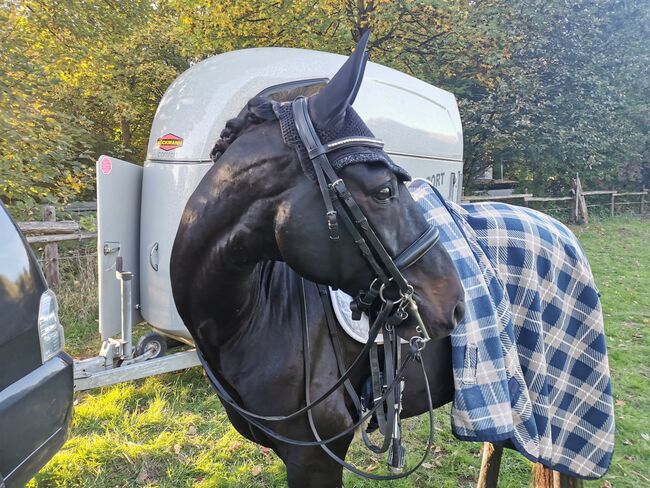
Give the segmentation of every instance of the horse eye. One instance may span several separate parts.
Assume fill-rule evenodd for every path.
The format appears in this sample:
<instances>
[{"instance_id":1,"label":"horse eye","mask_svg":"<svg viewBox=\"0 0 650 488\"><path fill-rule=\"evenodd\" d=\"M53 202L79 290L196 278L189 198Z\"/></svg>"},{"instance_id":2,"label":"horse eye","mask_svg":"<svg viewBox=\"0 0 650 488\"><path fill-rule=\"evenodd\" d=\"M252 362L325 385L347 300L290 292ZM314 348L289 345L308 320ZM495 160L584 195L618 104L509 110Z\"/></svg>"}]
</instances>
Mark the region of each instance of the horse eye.
<instances>
[{"instance_id":1,"label":"horse eye","mask_svg":"<svg viewBox=\"0 0 650 488\"><path fill-rule=\"evenodd\" d=\"M392 195L392 191L390 187L384 187L382 188L376 192L375 197L379 200L385 200L389 199Z\"/></svg>"}]
</instances>

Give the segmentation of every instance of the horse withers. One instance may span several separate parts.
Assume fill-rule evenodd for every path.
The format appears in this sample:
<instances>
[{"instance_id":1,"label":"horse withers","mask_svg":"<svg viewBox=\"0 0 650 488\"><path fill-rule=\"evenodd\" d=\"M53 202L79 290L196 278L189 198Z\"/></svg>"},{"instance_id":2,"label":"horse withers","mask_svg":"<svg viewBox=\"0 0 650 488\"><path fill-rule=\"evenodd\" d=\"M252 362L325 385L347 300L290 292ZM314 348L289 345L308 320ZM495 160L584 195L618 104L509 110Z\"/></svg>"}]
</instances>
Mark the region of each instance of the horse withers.
<instances>
[{"instance_id":1,"label":"horse withers","mask_svg":"<svg viewBox=\"0 0 650 488\"><path fill-rule=\"evenodd\" d=\"M311 419L321 438L335 437L358 421L359 411L341 386L307 413L286 420L253 424L237 405L260 416L283 416L304 408L306 397L319 398L337 382L340 371L317 284L333 286L361 299L372 318L382 303L401 304L406 315L395 328L397 334L408 341L421 335L432 337L421 352L422 371L412 362L403 373L402 418L426 412L430 400L435 408L452 400L454 390L448 336L463 315L464 292L453 263L439 242L428 249L421 241L434 234L404 184L409 175L390 160L351 107L362 80L366 61L364 36L355 52L326 86L303 102L306 120L297 120L299 105L254 98L239 117L229 121L213 152L215 162L188 201L173 246L170 268L174 300L180 315L204 357L206 368L223 389L220 394L231 422L243 436L273 449L286 464L289 486L341 486L343 469L318 445L298 445L280 440L276 437L315 442ZM348 375L357 396L371 371L365 360ZM349 366L363 346L341 334L342 361ZM354 433L349 432L326 445L337 457L344 458ZM307 147L299 123L308 123L321 149L333 141L341 145L318 151ZM325 186L314 159L326 153L333 172ZM358 211L346 222L343 193L334 195L336 185L343 186ZM420 251L402 271L390 265L415 245ZM311 356L309 363L310 379L304 374L305 323ZM367 294L379 280L381 297Z\"/></svg>"}]
</instances>

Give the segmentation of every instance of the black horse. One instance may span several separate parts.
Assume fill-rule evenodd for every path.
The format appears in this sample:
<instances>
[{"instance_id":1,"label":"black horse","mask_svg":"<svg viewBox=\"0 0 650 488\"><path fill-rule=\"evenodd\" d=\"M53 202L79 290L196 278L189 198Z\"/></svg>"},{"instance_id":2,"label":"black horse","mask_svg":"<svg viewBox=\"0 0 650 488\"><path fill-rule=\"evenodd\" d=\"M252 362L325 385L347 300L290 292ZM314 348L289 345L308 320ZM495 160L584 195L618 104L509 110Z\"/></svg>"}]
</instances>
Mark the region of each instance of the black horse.
<instances>
[{"instance_id":1,"label":"black horse","mask_svg":"<svg viewBox=\"0 0 650 488\"><path fill-rule=\"evenodd\" d=\"M311 348L311 398L318 398L336 382L339 372L316 283L334 286L354 296L377 276L345 227L341 226L339 240L331 240L324 217L325 207L319 188L303 168L298 153L285 143L271 100L253 99L243 114L229 122L215 148L216 161L192 195L183 214L170 259L173 294L178 311L216 377L238 404L260 415L286 415L305 406L301 290L301 277L308 281L305 291ZM414 297L429 334L434 338L422 352L434 408L450 402L454 393L448 335L462 316L464 292L451 259L439 243L402 273L414 289ZM383 152L376 150L377 160L345 165L338 172L390 256L396 257L429 227L403 182L404 177ZM298 487L341 486L343 469L318 446L297 446L278 441L251 424L230 405L223 404L234 427L246 438L273 449L286 465L289 486ZM361 83L366 57L362 45L320 92L308 98L309 117L320 134L339 132ZM322 438L334 436L358 420L356 411L342 387L313 409L314 421ZM406 371L402 417L424 413L429 406L421 367L411 363ZM295 439L315 440L305 414L287 421L265 423L276 432ZM348 366L363 346L341 334L342 352ZM353 436L352 432L328 445L337 456L344 458ZM350 378L357 394L370 373L368 364L362 364ZM407 338L414 334L415 324L410 316L397 329L400 336Z\"/></svg>"}]
</instances>

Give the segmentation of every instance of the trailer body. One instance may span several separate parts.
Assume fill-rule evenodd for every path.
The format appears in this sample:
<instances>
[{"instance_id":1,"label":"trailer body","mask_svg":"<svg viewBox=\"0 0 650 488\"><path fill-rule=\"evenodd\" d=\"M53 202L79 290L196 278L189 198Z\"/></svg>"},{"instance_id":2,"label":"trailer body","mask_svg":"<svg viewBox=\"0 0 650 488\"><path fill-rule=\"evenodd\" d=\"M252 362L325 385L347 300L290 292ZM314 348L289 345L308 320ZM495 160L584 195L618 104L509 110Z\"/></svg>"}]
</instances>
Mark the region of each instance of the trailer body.
<instances>
[{"instance_id":1,"label":"trailer body","mask_svg":"<svg viewBox=\"0 0 650 488\"><path fill-rule=\"evenodd\" d=\"M329 80L344 62L346 57L330 53L288 48L260 48L235 51L215 56L193 66L172 83L161 100L152 125L144 166L136 165L107 156L101 156L97 163L99 280L100 284L100 331L104 344L97 365L103 360L103 369L118 356L122 365L134 365L138 360L123 353L130 347L129 326L145 320L160 334L191 344L191 338L175 307L171 290L169 265L172 246L185 204L211 165L210 152L228 120L239 115L251 98L261 95L280 100L290 99L297 92L315 92ZM452 94L403 73L375 63L368 63L362 85L354 104L355 109L377 137L385 142L385 151L414 177L430 180L446 198L458 202L462 191L462 163L463 151L461 122L455 98ZM92 375L96 367L89 364L86 375Z\"/></svg>"}]
</instances>

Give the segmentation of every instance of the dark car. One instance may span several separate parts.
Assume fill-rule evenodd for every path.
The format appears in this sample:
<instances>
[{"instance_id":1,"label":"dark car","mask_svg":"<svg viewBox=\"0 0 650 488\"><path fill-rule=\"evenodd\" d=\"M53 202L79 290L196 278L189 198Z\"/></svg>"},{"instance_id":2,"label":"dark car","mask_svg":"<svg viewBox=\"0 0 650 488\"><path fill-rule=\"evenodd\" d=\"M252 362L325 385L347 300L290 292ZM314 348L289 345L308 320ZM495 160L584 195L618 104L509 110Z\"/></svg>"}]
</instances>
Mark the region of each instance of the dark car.
<instances>
[{"instance_id":1,"label":"dark car","mask_svg":"<svg viewBox=\"0 0 650 488\"><path fill-rule=\"evenodd\" d=\"M73 392L73 359L62 351L64 337L58 314L58 307L55 295L49 288L31 249L2 204L0 202L0 488L24 486L62 446L66 438L72 414Z\"/></svg>"}]
</instances>

